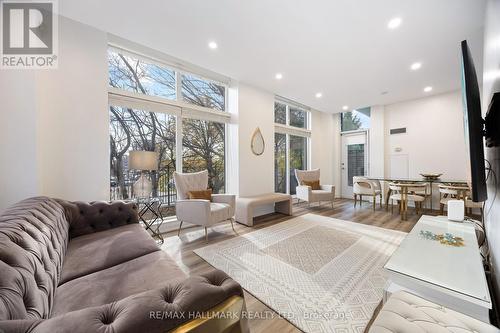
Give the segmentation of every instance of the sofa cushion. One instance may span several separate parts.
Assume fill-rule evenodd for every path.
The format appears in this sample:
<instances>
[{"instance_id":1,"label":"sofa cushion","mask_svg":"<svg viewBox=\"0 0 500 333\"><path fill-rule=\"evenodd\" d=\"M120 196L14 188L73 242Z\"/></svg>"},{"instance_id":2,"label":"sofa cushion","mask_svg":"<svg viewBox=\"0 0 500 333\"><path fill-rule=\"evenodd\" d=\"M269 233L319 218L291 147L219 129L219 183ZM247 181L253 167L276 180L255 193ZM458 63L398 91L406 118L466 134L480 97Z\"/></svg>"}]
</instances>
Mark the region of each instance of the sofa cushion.
<instances>
[{"instance_id":1,"label":"sofa cushion","mask_svg":"<svg viewBox=\"0 0 500 333\"><path fill-rule=\"evenodd\" d=\"M185 274L167 254L162 251L156 251L151 253L106 269L68 281L57 288L56 296L53 309L51 316L56 316L64 313L89 307L101 305L116 301L137 293L164 286L167 282L171 283L174 279L182 280L186 278Z\"/></svg>"},{"instance_id":2,"label":"sofa cushion","mask_svg":"<svg viewBox=\"0 0 500 333\"><path fill-rule=\"evenodd\" d=\"M140 224L135 223L100 232L85 235L74 238L69 242L63 267L61 278L59 283L60 285L75 278L108 268L149 253L160 250L155 242L144 228Z\"/></svg>"},{"instance_id":3,"label":"sofa cushion","mask_svg":"<svg viewBox=\"0 0 500 333\"><path fill-rule=\"evenodd\" d=\"M63 263L67 245L69 225L63 207L55 200L45 197L38 197L24 200L9 208L0 217L0 320L45 318L49 316Z\"/></svg>"}]
</instances>

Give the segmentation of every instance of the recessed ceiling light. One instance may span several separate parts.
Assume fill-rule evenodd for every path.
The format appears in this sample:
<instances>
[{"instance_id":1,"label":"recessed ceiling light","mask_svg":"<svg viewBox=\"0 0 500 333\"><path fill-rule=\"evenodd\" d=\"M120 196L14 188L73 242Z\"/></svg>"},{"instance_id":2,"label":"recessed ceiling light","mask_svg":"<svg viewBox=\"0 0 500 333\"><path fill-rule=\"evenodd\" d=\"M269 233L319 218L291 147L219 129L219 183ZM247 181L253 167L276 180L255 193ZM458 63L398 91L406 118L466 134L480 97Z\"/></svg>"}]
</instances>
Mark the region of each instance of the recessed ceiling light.
<instances>
[{"instance_id":1,"label":"recessed ceiling light","mask_svg":"<svg viewBox=\"0 0 500 333\"><path fill-rule=\"evenodd\" d=\"M394 29L398 28L401 24L402 23L402 19L398 17L394 18L393 18L388 22L387 27L390 29Z\"/></svg>"},{"instance_id":2,"label":"recessed ceiling light","mask_svg":"<svg viewBox=\"0 0 500 333\"><path fill-rule=\"evenodd\" d=\"M428 86L424 88L424 92L429 92L433 90L434 89L430 86Z\"/></svg>"},{"instance_id":3,"label":"recessed ceiling light","mask_svg":"<svg viewBox=\"0 0 500 333\"><path fill-rule=\"evenodd\" d=\"M317 98L321 98L322 97L322 93L320 92L319 92L315 94L316 99Z\"/></svg>"},{"instance_id":4,"label":"recessed ceiling light","mask_svg":"<svg viewBox=\"0 0 500 333\"><path fill-rule=\"evenodd\" d=\"M218 47L217 43L215 41L211 41L208 43L208 47L213 50L217 49Z\"/></svg>"},{"instance_id":5,"label":"recessed ceiling light","mask_svg":"<svg viewBox=\"0 0 500 333\"><path fill-rule=\"evenodd\" d=\"M420 62L416 62L414 63L410 66L411 70L415 71L416 70L420 69L422 65Z\"/></svg>"},{"instance_id":6,"label":"recessed ceiling light","mask_svg":"<svg viewBox=\"0 0 500 333\"><path fill-rule=\"evenodd\" d=\"M346 111L346 109L347 111L349 107L346 105L345 104L342 108L342 110Z\"/></svg>"},{"instance_id":7,"label":"recessed ceiling light","mask_svg":"<svg viewBox=\"0 0 500 333\"><path fill-rule=\"evenodd\" d=\"M281 80L283 77L284 76L280 73L276 73L275 76L275 77L277 80Z\"/></svg>"}]
</instances>

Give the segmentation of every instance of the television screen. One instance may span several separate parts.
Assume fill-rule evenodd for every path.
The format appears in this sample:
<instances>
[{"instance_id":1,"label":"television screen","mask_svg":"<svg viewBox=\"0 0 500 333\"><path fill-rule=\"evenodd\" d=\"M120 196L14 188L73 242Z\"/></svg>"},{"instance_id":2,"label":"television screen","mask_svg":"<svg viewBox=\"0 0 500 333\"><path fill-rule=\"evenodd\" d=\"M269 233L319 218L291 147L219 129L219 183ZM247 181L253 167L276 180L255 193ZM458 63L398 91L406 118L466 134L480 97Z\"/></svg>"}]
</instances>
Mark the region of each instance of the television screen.
<instances>
[{"instance_id":1,"label":"television screen","mask_svg":"<svg viewBox=\"0 0 500 333\"><path fill-rule=\"evenodd\" d=\"M461 41L462 67L462 92L464 119L465 141L467 146L469 179L471 190L471 194L473 202L481 202L487 199L486 177L485 172L484 149L483 137L484 135L484 124L481 112L480 93L475 69L471 53L466 41Z\"/></svg>"}]
</instances>

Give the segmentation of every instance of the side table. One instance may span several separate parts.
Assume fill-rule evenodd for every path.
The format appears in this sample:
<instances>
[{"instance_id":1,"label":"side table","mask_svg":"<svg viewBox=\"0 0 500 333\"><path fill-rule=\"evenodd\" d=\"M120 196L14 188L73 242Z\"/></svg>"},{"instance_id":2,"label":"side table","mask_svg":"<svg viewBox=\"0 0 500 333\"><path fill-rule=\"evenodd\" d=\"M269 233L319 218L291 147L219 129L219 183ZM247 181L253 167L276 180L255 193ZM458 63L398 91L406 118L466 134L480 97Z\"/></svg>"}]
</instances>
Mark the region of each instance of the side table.
<instances>
[{"instance_id":1,"label":"side table","mask_svg":"<svg viewBox=\"0 0 500 333\"><path fill-rule=\"evenodd\" d=\"M138 212L139 218L146 230L150 232L151 236L155 239L158 245L162 245L164 243L164 239L160 231L160 229L163 223L163 216L161 212L162 205L162 201L157 198L137 198L133 201L135 201L139 208Z\"/></svg>"}]
</instances>

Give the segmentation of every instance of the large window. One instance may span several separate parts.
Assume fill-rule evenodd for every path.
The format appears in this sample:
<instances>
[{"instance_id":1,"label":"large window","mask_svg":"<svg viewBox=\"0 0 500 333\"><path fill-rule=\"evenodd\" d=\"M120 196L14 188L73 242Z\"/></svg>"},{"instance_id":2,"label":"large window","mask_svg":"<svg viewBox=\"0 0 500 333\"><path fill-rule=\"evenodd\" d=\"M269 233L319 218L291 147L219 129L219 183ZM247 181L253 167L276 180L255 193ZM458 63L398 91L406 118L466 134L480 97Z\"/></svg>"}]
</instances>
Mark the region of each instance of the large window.
<instances>
[{"instance_id":1,"label":"large window","mask_svg":"<svg viewBox=\"0 0 500 333\"><path fill-rule=\"evenodd\" d=\"M294 106L287 103L286 102L276 101L274 107L275 123L304 129L308 129L308 120L309 112L306 110L297 106Z\"/></svg>"},{"instance_id":2,"label":"large window","mask_svg":"<svg viewBox=\"0 0 500 333\"><path fill-rule=\"evenodd\" d=\"M158 170L150 172L150 178L153 185L153 196L162 198L167 203L172 202L175 191L172 187L171 179L175 170L176 142L175 132L176 120L174 116L162 113L148 112L129 108L110 106L110 156L111 178L111 199L127 199L133 197L132 185L139 175L137 171L128 169L128 154L132 150L158 151Z\"/></svg>"},{"instance_id":3,"label":"large window","mask_svg":"<svg viewBox=\"0 0 500 333\"><path fill-rule=\"evenodd\" d=\"M223 193L225 189L225 123L230 115L222 112L218 116L215 111L226 111L226 86L221 83L175 69L156 61L116 49L110 47L108 54L109 86L116 89L110 89L110 151L111 199L127 199L133 197L132 185L139 176L138 171L128 169L128 154L132 150L158 151L158 170L148 173L153 185L152 196L160 198L164 204L173 204L176 198L173 173L176 169L185 172L194 172L207 169L209 173L209 186L216 193Z\"/></svg>"},{"instance_id":4,"label":"large window","mask_svg":"<svg viewBox=\"0 0 500 333\"><path fill-rule=\"evenodd\" d=\"M176 100L176 85L175 72L171 69L154 64L110 49L108 53L109 86L147 95L162 97L171 100Z\"/></svg>"},{"instance_id":5,"label":"large window","mask_svg":"<svg viewBox=\"0 0 500 333\"><path fill-rule=\"evenodd\" d=\"M370 111L372 110L368 107L366 108L362 108L347 112L343 112L341 115L341 130L342 132L358 130L369 129L370 127Z\"/></svg>"},{"instance_id":6,"label":"large window","mask_svg":"<svg viewBox=\"0 0 500 333\"><path fill-rule=\"evenodd\" d=\"M309 111L296 105L287 102L275 101L275 178L275 192L296 194L297 181L295 175L295 170L305 170L309 167L307 163L308 157L308 140L310 133L308 129L309 125Z\"/></svg>"}]
</instances>

